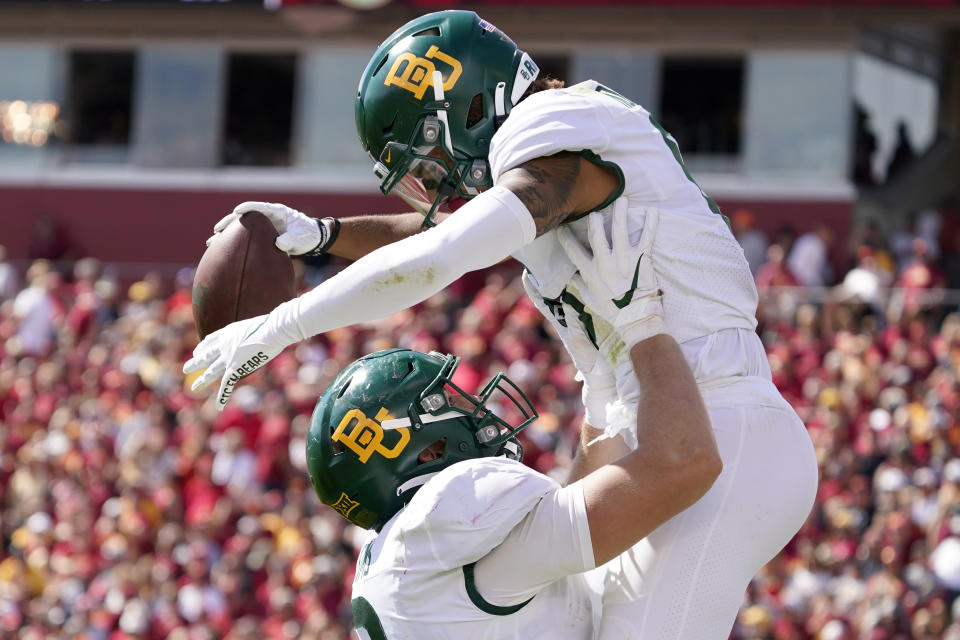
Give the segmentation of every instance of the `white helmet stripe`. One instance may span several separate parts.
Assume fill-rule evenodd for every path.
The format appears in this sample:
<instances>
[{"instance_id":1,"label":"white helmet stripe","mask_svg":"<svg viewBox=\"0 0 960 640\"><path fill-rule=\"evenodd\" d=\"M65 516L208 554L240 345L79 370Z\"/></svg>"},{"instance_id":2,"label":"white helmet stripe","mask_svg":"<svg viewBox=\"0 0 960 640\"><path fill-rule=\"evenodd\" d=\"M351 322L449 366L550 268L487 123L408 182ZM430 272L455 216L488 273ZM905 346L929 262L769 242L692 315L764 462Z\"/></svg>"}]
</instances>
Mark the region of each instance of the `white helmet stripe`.
<instances>
[{"instance_id":1,"label":"white helmet stripe","mask_svg":"<svg viewBox=\"0 0 960 640\"><path fill-rule=\"evenodd\" d=\"M454 157L452 138L450 131L450 126L448 121L446 109L438 109L437 113L437 117L443 124L445 149L451 157ZM434 71L432 76L434 95L436 101L444 101L443 79L441 71Z\"/></svg>"},{"instance_id":2,"label":"white helmet stripe","mask_svg":"<svg viewBox=\"0 0 960 640\"><path fill-rule=\"evenodd\" d=\"M459 417L463 417L463 414L455 411L448 411L443 413L435 415L429 414L420 414L419 418L422 424L424 424ZM411 423L409 417L404 417L389 420L385 420L381 423L381 427L386 430L399 428L410 427Z\"/></svg>"}]
</instances>

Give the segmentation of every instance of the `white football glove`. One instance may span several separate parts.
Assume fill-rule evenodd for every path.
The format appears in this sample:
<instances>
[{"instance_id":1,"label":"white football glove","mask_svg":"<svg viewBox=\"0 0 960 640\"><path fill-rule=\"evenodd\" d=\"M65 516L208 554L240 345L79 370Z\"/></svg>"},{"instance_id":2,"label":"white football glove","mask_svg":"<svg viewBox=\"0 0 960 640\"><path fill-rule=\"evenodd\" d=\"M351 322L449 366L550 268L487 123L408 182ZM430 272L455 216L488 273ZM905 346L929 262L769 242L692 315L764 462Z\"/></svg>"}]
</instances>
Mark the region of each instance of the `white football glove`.
<instances>
[{"instance_id":1,"label":"white football glove","mask_svg":"<svg viewBox=\"0 0 960 640\"><path fill-rule=\"evenodd\" d=\"M233 392L235 386L240 380L263 366L290 344L275 328L275 323L269 322L269 314L232 323L206 336L195 348L192 358L183 365L183 373L190 374L206 369L192 384L191 391L199 391L222 377L215 403L217 410L222 411Z\"/></svg>"},{"instance_id":2,"label":"white football glove","mask_svg":"<svg viewBox=\"0 0 960 640\"><path fill-rule=\"evenodd\" d=\"M279 235L275 243L278 249L294 257L310 253L325 242L329 235L329 231L323 223L283 204L249 201L240 204L229 214L214 225L214 235L209 238L206 243L208 247L213 239L230 224L245 213L256 211L265 215L271 222Z\"/></svg>"},{"instance_id":3,"label":"white football glove","mask_svg":"<svg viewBox=\"0 0 960 640\"><path fill-rule=\"evenodd\" d=\"M609 365L592 342L581 322L576 311L566 303L561 303L563 324L548 306L539 291L535 279L529 271L525 270L522 276L523 286L531 300L537 308L550 322L557 332L578 371L577 379L584 381L581 395L585 410L585 419L588 424L601 429L605 427L607 406L617 399L616 381Z\"/></svg>"},{"instance_id":4,"label":"white football glove","mask_svg":"<svg viewBox=\"0 0 960 640\"><path fill-rule=\"evenodd\" d=\"M578 287L578 293L587 307L610 323L628 348L654 335L665 332L661 300L662 296L652 264L652 248L660 211L649 208L641 236L636 245L631 244L628 231L627 200L621 197L615 205L612 217L612 247L608 241L604 229L602 216L592 214L588 219L588 235L589 249L583 246L567 225L561 226L558 230L560 243L570 259L578 269L580 277L586 286Z\"/></svg>"}]
</instances>

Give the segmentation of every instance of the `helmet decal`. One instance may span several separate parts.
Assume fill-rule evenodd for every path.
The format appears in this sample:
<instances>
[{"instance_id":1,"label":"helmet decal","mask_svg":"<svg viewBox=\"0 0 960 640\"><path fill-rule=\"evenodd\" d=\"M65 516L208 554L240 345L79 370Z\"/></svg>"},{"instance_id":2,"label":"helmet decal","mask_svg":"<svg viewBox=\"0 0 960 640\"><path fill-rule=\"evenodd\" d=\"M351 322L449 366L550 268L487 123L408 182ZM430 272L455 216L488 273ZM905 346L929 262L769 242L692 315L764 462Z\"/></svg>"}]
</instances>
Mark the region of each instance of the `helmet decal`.
<instances>
[{"instance_id":1,"label":"helmet decal","mask_svg":"<svg viewBox=\"0 0 960 640\"><path fill-rule=\"evenodd\" d=\"M391 448L385 447L382 443L384 436L384 430L380 423L393 418L386 408L381 408L377 414L374 420L369 419L360 409L353 409L345 414L331 437L332 441L341 443L357 454L361 463L366 464L374 452L378 453L385 458L394 459L404 450L410 440L409 428L398 428L394 430L400 434L400 440ZM353 428L347 433L347 429L353 422Z\"/></svg>"},{"instance_id":2,"label":"helmet decal","mask_svg":"<svg viewBox=\"0 0 960 640\"><path fill-rule=\"evenodd\" d=\"M384 82L385 86L395 85L413 93L418 100L422 100L427 90L431 86L433 77L436 67L430 59L436 59L451 67L451 71L442 86L444 91L452 90L463 71L461 62L441 51L435 44L428 49L424 57L420 57L411 52L407 52L398 56L391 67Z\"/></svg>"},{"instance_id":3,"label":"helmet decal","mask_svg":"<svg viewBox=\"0 0 960 640\"><path fill-rule=\"evenodd\" d=\"M524 93L539 75L539 68L531 58L528 53L524 52L518 67L511 95L511 100L514 105L518 102Z\"/></svg>"},{"instance_id":4,"label":"helmet decal","mask_svg":"<svg viewBox=\"0 0 960 640\"><path fill-rule=\"evenodd\" d=\"M498 31L494 25L488 21L484 19L480 18L478 21L478 25L485 30L489 32L494 32Z\"/></svg>"},{"instance_id":5,"label":"helmet decal","mask_svg":"<svg viewBox=\"0 0 960 640\"><path fill-rule=\"evenodd\" d=\"M345 518L349 519L351 513L360 503L351 499L345 492L341 492L339 499L334 503L329 506L339 513Z\"/></svg>"}]
</instances>

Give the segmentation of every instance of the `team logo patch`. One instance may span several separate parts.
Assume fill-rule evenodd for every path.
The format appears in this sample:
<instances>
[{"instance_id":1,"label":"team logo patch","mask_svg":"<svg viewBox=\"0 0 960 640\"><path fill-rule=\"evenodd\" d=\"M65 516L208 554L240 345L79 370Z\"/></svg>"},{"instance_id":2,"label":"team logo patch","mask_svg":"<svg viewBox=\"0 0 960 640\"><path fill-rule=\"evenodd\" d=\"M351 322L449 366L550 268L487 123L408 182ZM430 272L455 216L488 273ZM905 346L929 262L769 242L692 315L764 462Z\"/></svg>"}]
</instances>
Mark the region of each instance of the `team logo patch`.
<instances>
[{"instance_id":1,"label":"team logo patch","mask_svg":"<svg viewBox=\"0 0 960 640\"><path fill-rule=\"evenodd\" d=\"M372 556L372 542L367 542L364 546L361 552L357 565L357 570L355 576L355 581L360 579L365 576L368 572Z\"/></svg>"},{"instance_id":2,"label":"team logo patch","mask_svg":"<svg viewBox=\"0 0 960 640\"><path fill-rule=\"evenodd\" d=\"M440 51L437 46L433 44L422 58L410 52L402 53L394 62L384 82L385 86L395 85L414 94L418 100L422 100L427 88L432 85L432 79L436 66L432 60L437 60L449 66L450 70L443 83L443 91L448 91L454 87L462 72L462 65L458 60Z\"/></svg>"},{"instance_id":3,"label":"team logo patch","mask_svg":"<svg viewBox=\"0 0 960 640\"><path fill-rule=\"evenodd\" d=\"M359 502L350 499L346 493L341 493L341 495L337 501L330 506L336 511L346 518L348 518L351 511L359 505Z\"/></svg>"},{"instance_id":4,"label":"team logo patch","mask_svg":"<svg viewBox=\"0 0 960 640\"><path fill-rule=\"evenodd\" d=\"M339 442L357 454L361 463L366 464L374 452L379 454L388 459L396 458L405 448L410 440L410 428L399 428L391 430L400 434L400 439L391 449L383 445L384 431L380 423L385 420L393 418L385 408L381 408L374 419L370 419L359 409L353 409L346 413L331 437L332 441Z\"/></svg>"}]
</instances>

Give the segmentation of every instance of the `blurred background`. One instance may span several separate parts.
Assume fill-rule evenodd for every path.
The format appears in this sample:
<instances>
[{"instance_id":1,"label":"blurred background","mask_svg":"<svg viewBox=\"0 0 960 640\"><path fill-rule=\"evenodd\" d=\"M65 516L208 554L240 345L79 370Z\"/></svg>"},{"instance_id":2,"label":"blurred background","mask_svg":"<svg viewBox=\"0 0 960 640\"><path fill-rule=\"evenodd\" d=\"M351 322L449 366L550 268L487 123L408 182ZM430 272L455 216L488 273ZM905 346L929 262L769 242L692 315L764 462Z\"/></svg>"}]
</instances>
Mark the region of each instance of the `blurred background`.
<instances>
[{"instance_id":1,"label":"blurred background","mask_svg":"<svg viewBox=\"0 0 960 640\"><path fill-rule=\"evenodd\" d=\"M417 15L441 8L473 8L528 49L546 73L572 83L593 77L646 106L677 139L690 171L730 218L761 289L760 328L778 386L808 424L822 467L816 508L795 540L756 577L746 594L733 639L960 640L960 4L953 0L675 0L670 2L491 0L462 5L423 0L0 0L0 638L347 638L353 562L363 536L315 499L305 472L304 436L315 399L340 368L365 352L395 346L447 350L465 357L456 381L470 391L503 369L530 392L543 418L524 435L529 464L562 480L582 416L572 366L520 288L516 263L471 275L416 308L371 325L335 331L290 349L238 390L231 408L219 415L188 389L179 368L197 341L190 308L193 272L214 222L243 200L280 201L316 216L400 212L403 202L382 196L354 132L353 102L359 77L374 48L397 27ZM343 267L335 259L297 263L300 288L312 287Z\"/></svg>"}]
</instances>

